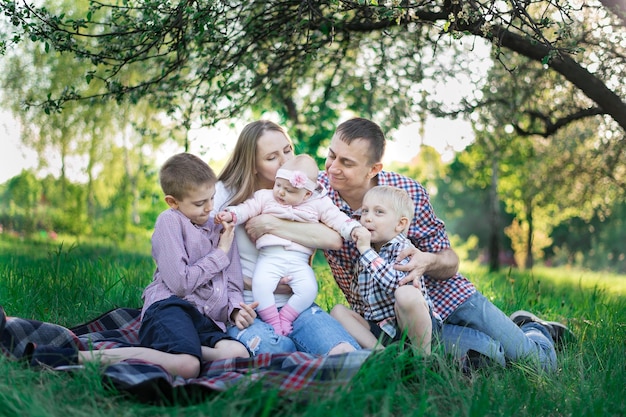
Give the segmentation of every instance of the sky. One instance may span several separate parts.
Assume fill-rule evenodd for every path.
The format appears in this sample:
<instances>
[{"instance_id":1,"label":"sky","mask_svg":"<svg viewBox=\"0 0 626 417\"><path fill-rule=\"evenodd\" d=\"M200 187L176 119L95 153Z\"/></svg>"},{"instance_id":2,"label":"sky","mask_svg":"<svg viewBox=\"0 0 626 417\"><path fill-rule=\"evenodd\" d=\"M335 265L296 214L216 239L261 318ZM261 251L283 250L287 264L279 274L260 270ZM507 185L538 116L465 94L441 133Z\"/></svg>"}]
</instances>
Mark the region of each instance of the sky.
<instances>
[{"instance_id":1,"label":"sky","mask_svg":"<svg viewBox=\"0 0 626 417\"><path fill-rule=\"evenodd\" d=\"M0 158L0 183L3 183L14 176L19 174L22 170L36 166L36 156L35 152L26 150L20 144L19 126L8 111L0 111L0 128L1 148L2 150Z\"/></svg>"},{"instance_id":2,"label":"sky","mask_svg":"<svg viewBox=\"0 0 626 417\"><path fill-rule=\"evenodd\" d=\"M426 122L424 133L424 138L420 138L420 126L416 123L405 125L387 135L391 139L388 143L384 162L408 162L417 154L422 141L438 150L444 160L451 160L455 153L465 148L474 139L469 122L458 120L452 120L429 118ZM19 125L7 111L0 111L0 134L2 146L2 151L0 159L0 185L25 169L37 167L37 158L36 153L20 144ZM226 143L234 144L238 133L235 129L220 128L217 135L209 132L196 132L197 139L192 142L196 148L190 151L200 155L204 153L209 154L225 155L232 149ZM203 140L204 135L214 137L225 137L224 143L215 143L212 148L206 148L208 140ZM76 180L81 175L70 167L68 176ZM54 176L58 175L58 167L53 163L49 169ZM168 154L167 150L164 155Z\"/></svg>"}]
</instances>

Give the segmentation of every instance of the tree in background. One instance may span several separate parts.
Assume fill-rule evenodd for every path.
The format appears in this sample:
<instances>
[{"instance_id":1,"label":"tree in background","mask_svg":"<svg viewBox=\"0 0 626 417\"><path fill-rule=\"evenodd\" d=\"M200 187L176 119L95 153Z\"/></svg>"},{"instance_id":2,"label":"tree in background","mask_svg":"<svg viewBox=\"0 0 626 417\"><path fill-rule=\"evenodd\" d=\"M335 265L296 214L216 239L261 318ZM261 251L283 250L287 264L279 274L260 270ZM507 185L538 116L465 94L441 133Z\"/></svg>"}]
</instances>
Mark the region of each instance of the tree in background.
<instances>
[{"instance_id":1,"label":"tree in background","mask_svg":"<svg viewBox=\"0 0 626 417\"><path fill-rule=\"evenodd\" d=\"M12 230L21 230L28 234L32 234L36 231L38 218L38 210L42 189L42 185L36 178L32 172L27 171L23 171L20 175L14 177L7 182L6 187L3 194L2 203L5 207L5 215L0 223L3 229Z\"/></svg>"},{"instance_id":2,"label":"tree in background","mask_svg":"<svg viewBox=\"0 0 626 417\"><path fill-rule=\"evenodd\" d=\"M623 142L613 134L614 121L580 111L584 99L573 86L557 74L545 72L537 63L520 57L515 61L517 77L512 77L500 66L491 67L487 84L483 91L483 103L473 114L476 130L476 145L484 148L482 157L475 158L479 166L491 163L492 187L497 187L494 194L505 203L507 211L514 215L516 221L506 229L512 241L520 264L532 267L534 258L542 255L542 249L550 245L549 236L554 226L575 216L589 219L596 209L602 209L608 201L623 198L626 192L624 167L614 162L624 153ZM558 129L544 130L552 121L574 115L578 110L580 117L574 117ZM543 118L542 114L551 114L551 119Z\"/></svg>"},{"instance_id":3,"label":"tree in background","mask_svg":"<svg viewBox=\"0 0 626 417\"><path fill-rule=\"evenodd\" d=\"M573 265L594 270L608 270L626 274L626 250L623 244L626 239L626 202L617 200L611 206L594 214L591 219L583 219L579 217L575 217L558 225L552 232L552 245L546 249L546 259L552 265Z\"/></svg>"},{"instance_id":4,"label":"tree in background","mask_svg":"<svg viewBox=\"0 0 626 417\"><path fill-rule=\"evenodd\" d=\"M404 120L423 104L420 92L424 87L405 80L420 80L423 73L435 79L443 73L433 73L432 58L450 48L474 44L479 37L494 45L494 57L506 67L511 56L525 56L562 75L594 103L587 111L609 115L624 129L626 125L626 108L624 86L613 81L624 64L621 42L624 36L623 22L610 1L605 8L598 2L521 1L501 2L486 1L470 2L445 1L407 2L348 1L294 2L286 0L256 1L242 3L190 1L171 2L147 0L121 5L92 2L86 13L65 15L11 0L2 0L5 14L13 25L10 39L18 42L25 37L39 41L56 51L73 54L90 65L83 78L96 95L108 95L133 102L146 95L170 114L184 115L182 122L200 119L207 125L237 116L243 111L280 96L283 101L271 101L294 121L289 103L296 95L328 91L320 83L318 89L312 76L317 68L332 72L341 63L354 63L353 76L359 81L357 90L345 96L356 98L382 120ZM67 90L41 103L52 110L71 100L90 95L82 82L74 82ZM471 78L475 66L461 60L448 65L446 73ZM385 90L388 101L375 99L374 91ZM344 86L336 83L347 77L330 78L336 91ZM121 76L129 71L140 75L131 79Z\"/></svg>"},{"instance_id":5,"label":"tree in background","mask_svg":"<svg viewBox=\"0 0 626 417\"><path fill-rule=\"evenodd\" d=\"M8 104L22 127L21 136L23 143L37 151L40 168L54 164L57 158L61 161L57 184L51 184L51 177L46 178L46 193L61 193L54 201L58 210L53 210L56 228L72 234L95 235L125 239L131 229L141 224L140 207L143 190L152 189L146 180L155 181L154 176L148 177L146 167L153 164L154 154L165 141L182 143L181 129L167 118L146 99L140 99L133 103L112 101L107 97L98 97L94 89L87 90L88 97L65 102L63 112L57 112L45 107L24 107L25 102L42 101L54 95L65 94L69 86L88 71L88 63L77 59L74 55L51 50L45 45L25 40L6 56L2 81L4 103ZM69 17L87 13L88 1L65 1L50 6ZM69 182L66 171L68 165L80 166L84 185L77 188ZM117 76L130 82L138 75L125 69Z\"/></svg>"}]
</instances>

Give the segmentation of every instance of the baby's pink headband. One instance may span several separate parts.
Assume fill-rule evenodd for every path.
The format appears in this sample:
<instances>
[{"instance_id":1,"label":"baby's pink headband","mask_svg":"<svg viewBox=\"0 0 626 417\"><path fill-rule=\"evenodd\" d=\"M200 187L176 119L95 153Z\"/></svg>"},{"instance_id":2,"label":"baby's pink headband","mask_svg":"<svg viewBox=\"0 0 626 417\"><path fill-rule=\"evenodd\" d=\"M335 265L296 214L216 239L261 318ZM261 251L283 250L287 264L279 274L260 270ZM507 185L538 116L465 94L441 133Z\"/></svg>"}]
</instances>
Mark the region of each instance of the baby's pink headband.
<instances>
[{"instance_id":1,"label":"baby's pink headband","mask_svg":"<svg viewBox=\"0 0 626 417\"><path fill-rule=\"evenodd\" d=\"M279 169L276 174L276 178L282 178L288 180L294 187L299 189L304 188L309 191L314 192L317 188L317 183L310 180L304 172L296 170L295 171L284 169Z\"/></svg>"}]
</instances>

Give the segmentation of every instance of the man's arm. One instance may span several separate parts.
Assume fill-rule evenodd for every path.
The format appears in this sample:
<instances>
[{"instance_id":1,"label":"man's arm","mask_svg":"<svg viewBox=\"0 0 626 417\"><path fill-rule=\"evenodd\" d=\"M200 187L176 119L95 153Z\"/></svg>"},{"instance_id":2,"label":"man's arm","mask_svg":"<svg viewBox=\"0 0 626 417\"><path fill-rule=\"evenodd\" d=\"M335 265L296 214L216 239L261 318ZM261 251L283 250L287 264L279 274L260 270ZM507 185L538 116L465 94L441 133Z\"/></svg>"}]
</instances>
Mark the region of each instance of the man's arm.
<instances>
[{"instance_id":1,"label":"man's arm","mask_svg":"<svg viewBox=\"0 0 626 417\"><path fill-rule=\"evenodd\" d=\"M410 272L407 276L400 281L401 286L412 281L414 286L419 287L419 283L421 275L427 275L432 278L439 280L445 280L451 278L458 272L459 258L452 248L448 248L436 253L423 252L412 246L402 250L396 259L402 259L406 257L411 257L411 259L407 264L401 265L396 265L395 268L401 271Z\"/></svg>"},{"instance_id":2,"label":"man's arm","mask_svg":"<svg viewBox=\"0 0 626 417\"><path fill-rule=\"evenodd\" d=\"M264 234L269 233L310 248L323 249L330 249L337 250L341 248L343 240L337 232L322 223L305 223L279 219L272 215L266 214L262 214L248 220L245 225L246 231L252 240L255 241Z\"/></svg>"}]
</instances>

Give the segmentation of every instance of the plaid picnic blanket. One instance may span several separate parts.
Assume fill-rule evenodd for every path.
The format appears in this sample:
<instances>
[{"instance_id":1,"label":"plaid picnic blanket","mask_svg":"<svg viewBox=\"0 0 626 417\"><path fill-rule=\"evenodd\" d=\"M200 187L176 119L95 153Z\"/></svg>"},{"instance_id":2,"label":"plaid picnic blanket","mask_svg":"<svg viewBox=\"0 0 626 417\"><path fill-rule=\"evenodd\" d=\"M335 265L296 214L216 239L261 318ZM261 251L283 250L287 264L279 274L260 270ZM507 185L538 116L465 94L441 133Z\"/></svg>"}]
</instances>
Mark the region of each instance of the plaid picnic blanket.
<instances>
[{"instance_id":1,"label":"plaid picnic blanket","mask_svg":"<svg viewBox=\"0 0 626 417\"><path fill-rule=\"evenodd\" d=\"M103 380L114 389L132 394L141 400L151 401L176 397L179 391L195 391L222 392L232 387L259 383L266 387L277 389L282 395L304 391L308 394L322 393L346 384L357 372L369 355L370 351L358 351L345 354L330 356L310 355L302 352L279 354L260 354L253 358L220 360L205 364L199 378L187 379L172 376L159 366L139 360L128 360L104 367L102 371ZM31 342L62 347L74 346L81 350L111 348L137 345L140 322L140 309L116 308L86 323L70 329L51 323L6 316L0 306L0 348L2 355L16 360L23 356L27 344Z\"/></svg>"}]
</instances>

